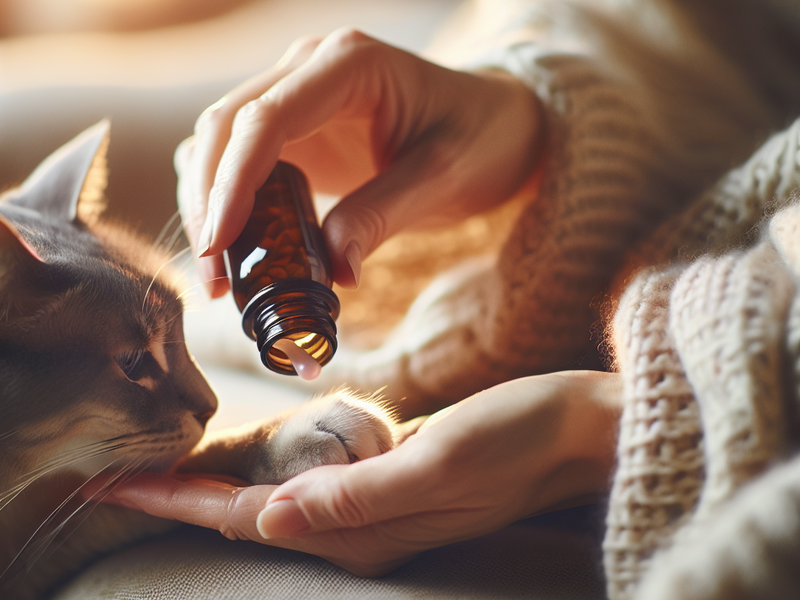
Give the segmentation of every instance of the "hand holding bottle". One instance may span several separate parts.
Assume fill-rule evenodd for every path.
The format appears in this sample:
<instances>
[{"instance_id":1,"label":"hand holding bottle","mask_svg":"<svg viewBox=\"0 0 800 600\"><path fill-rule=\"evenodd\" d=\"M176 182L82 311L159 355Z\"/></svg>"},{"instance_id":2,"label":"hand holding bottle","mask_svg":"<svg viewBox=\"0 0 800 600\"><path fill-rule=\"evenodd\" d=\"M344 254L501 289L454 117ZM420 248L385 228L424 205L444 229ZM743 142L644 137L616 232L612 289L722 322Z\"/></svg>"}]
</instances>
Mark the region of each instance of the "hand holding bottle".
<instances>
[{"instance_id":1,"label":"hand holding bottle","mask_svg":"<svg viewBox=\"0 0 800 600\"><path fill-rule=\"evenodd\" d=\"M593 372L555 373L515 380L490 388L431 417L417 433L391 452L351 464L321 467L305 472L279 487L266 485L245 487L201 479L182 481L158 475L142 475L114 490L114 501L160 516L220 530L230 539L247 539L315 554L362 576L382 575L424 550L491 532L519 519L552 508L573 505L606 491L614 461L616 430L620 411L621 383L618 375Z\"/></svg>"},{"instance_id":2,"label":"hand holding bottle","mask_svg":"<svg viewBox=\"0 0 800 600\"><path fill-rule=\"evenodd\" d=\"M255 191L264 183L279 157L299 166L307 175L314 191L344 196L322 224L332 264L334 280L345 287L357 286L362 260L387 238L405 228L453 222L489 208L509 198L529 178L539 152L541 128L538 100L532 92L510 75L497 71L470 73L449 70L350 30L340 30L322 39L304 39L295 43L275 67L243 83L199 117L194 135L179 146L175 160L179 178L178 197L187 233L197 255L205 255L199 266L213 296L222 295L228 287L220 254L239 236L252 208Z\"/></svg>"}]
</instances>

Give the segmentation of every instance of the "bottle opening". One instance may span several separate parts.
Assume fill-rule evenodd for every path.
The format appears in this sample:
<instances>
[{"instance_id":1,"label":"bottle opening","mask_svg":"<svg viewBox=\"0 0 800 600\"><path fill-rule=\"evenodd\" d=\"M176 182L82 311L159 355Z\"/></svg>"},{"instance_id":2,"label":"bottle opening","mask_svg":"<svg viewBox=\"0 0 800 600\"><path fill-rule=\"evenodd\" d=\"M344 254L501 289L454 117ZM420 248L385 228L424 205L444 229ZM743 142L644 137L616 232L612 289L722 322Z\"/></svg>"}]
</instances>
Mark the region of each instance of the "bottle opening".
<instances>
[{"instance_id":1,"label":"bottle opening","mask_svg":"<svg viewBox=\"0 0 800 600\"><path fill-rule=\"evenodd\" d=\"M339 301L335 294L327 287L317 282L291 278L273 283L262 290L252 298L243 311L242 324L245 331L252 339L256 340L263 364L269 369L279 374L304 376L295 367L304 356L295 354L295 359L290 358L286 351L288 347L275 346L281 340L288 340L302 352L310 357L320 366L324 366L331 360L337 349L335 318L339 311ZM287 351L295 352L290 345Z\"/></svg>"}]
</instances>

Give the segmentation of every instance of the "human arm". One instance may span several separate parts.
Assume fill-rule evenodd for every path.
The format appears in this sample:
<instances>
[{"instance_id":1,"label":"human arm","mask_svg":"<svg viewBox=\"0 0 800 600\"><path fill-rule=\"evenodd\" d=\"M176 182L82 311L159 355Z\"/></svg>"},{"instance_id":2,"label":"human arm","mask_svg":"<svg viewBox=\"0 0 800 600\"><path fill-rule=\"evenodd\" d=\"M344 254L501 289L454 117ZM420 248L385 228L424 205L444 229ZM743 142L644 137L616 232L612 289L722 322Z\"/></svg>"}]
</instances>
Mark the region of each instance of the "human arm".
<instances>
[{"instance_id":1,"label":"human arm","mask_svg":"<svg viewBox=\"0 0 800 600\"><path fill-rule=\"evenodd\" d=\"M486 18L480 22L502 26L488 52L474 63L496 67L491 73L514 73L506 82L526 82L546 122L547 150L539 159L541 183L514 224L498 230L502 250L489 269L464 281L446 281L449 288L409 315L408 334L393 336L375 352L345 356L346 344L322 375L328 388L345 382L363 390L385 386L388 397L407 397L408 415L427 413L495 383L524 374L548 372L575 365L593 349L588 331L597 320L595 306L622 262L622 255L634 240L645 235L696 188L753 142L749 131L763 130L753 115L754 124L718 109L717 95L739 103L742 86L720 83L707 53L697 52L688 32L686 44L653 47L657 40L644 34L644 18L634 13L603 19L586 7L558 2L537 3L532 15L517 15L514 21ZM363 153L368 133L363 121L341 119L335 140L356 166L372 156ZM341 284L353 285L356 273L347 260L347 240L330 242L335 275ZM342 175L352 175L323 143L325 137L311 136L295 146L318 149ZM349 236L363 222L374 229L383 223L378 212L363 210L342 229ZM223 127L225 106L236 107L230 100L201 119ZM687 77L684 67L693 69L702 55L705 75L701 83ZM347 197L324 223L326 232L347 207ZM664 15L664 30L685 32L669 15ZM280 81L285 82L312 62L306 60ZM402 264L390 270L397 282L403 277ZM637 35L619 37L619 24ZM302 43L280 68L302 53ZM437 239L430 239L430 253L438 252ZM181 177L181 186L197 180L193 176ZM663 72L651 68L660 64L671 65ZM286 144L287 159L295 144ZM737 109L736 114L761 114ZM221 277L220 269L206 278ZM485 3L490 18L494 9ZM368 168L360 176L372 177Z\"/></svg>"},{"instance_id":2,"label":"human arm","mask_svg":"<svg viewBox=\"0 0 800 600\"><path fill-rule=\"evenodd\" d=\"M220 253L236 239L251 211L255 191L262 185L279 157L294 163L306 172L315 191L344 196L324 220L323 229L336 281L345 287L356 287L362 260L388 237L407 227L454 222L506 200L528 179L539 152L541 130L537 97L516 79L498 69L472 73L449 70L350 30L340 30L323 39L299 39L276 66L240 85L199 117L194 134L177 149L175 162L179 177L178 195L186 229L196 253L209 256L198 263L214 297L228 290Z\"/></svg>"},{"instance_id":3,"label":"human arm","mask_svg":"<svg viewBox=\"0 0 800 600\"><path fill-rule=\"evenodd\" d=\"M316 554L355 573L372 576L384 574L423 550L487 533L519 519L560 506L572 505L605 492L613 462L620 390L617 375L588 372L570 372L520 379L488 389L436 415L416 434L390 453L349 465L323 467L306 472L283 485L242 487L197 479L181 481L156 475L142 476L114 491L116 501L157 515L218 529L228 537L253 540Z\"/></svg>"}]
</instances>

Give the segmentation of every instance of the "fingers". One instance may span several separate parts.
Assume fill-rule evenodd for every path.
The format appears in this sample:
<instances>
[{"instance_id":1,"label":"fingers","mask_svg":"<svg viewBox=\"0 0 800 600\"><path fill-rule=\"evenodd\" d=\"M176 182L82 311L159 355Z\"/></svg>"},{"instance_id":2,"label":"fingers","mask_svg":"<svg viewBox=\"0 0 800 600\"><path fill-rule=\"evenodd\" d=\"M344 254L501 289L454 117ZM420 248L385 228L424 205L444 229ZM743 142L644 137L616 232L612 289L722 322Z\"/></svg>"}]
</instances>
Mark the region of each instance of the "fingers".
<instances>
[{"instance_id":1,"label":"fingers","mask_svg":"<svg viewBox=\"0 0 800 600\"><path fill-rule=\"evenodd\" d=\"M256 517L263 508L270 494L275 490L276 486L239 487L213 480L195 479L182 481L161 475L144 473L115 489L111 501L146 512L154 516L171 519L218 530L230 539L255 540L261 537L256 528Z\"/></svg>"},{"instance_id":2,"label":"fingers","mask_svg":"<svg viewBox=\"0 0 800 600\"><path fill-rule=\"evenodd\" d=\"M257 517L257 528L263 538L289 537L338 529L357 529L381 522L395 520L436 507L441 508L452 491L440 489L437 484L442 478L435 452L428 453L428 460L420 460L427 448L410 439L402 446L386 454L350 465L334 465L315 469L301 474L278 488Z\"/></svg>"},{"instance_id":3,"label":"fingers","mask_svg":"<svg viewBox=\"0 0 800 600\"><path fill-rule=\"evenodd\" d=\"M334 280L345 289L358 288L362 261L387 239L404 229L437 224L437 215L425 214L433 200L440 201L455 195L443 175L452 165L447 154L430 147L423 147L396 160L391 167L339 202L326 216L322 229L331 262ZM459 209L455 206L450 216Z\"/></svg>"},{"instance_id":4,"label":"fingers","mask_svg":"<svg viewBox=\"0 0 800 600\"><path fill-rule=\"evenodd\" d=\"M539 109L535 96L521 83L509 76L493 74L478 75L454 72L420 61L418 81L438 82L440 94L430 93L423 102L413 107L415 94L406 88L409 77L395 91L412 115L425 114L429 120L422 132L415 132L412 127L398 136L414 142L386 153L388 163L382 172L343 199L330 211L323 224L323 231L332 265L334 280L345 288L357 287L361 261L386 240L402 230L449 224L490 208L508 199L531 177L532 167L540 152ZM408 116L401 113L388 120L402 123ZM398 137L396 130L387 139Z\"/></svg>"},{"instance_id":5,"label":"fingers","mask_svg":"<svg viewBox=\"0 0 800 600\"><path fill-rule=\"evenodd\" d=\"M351 530L314 533L290 511L282 511L280 515L286 529L310 532L302 537L264 539L257 528L258 516L275 486L238 487L217 481L194 479L183 481L155 474L143 474L120 486L104 501L144 511L158 517L172 519L220 531L231 540L252 540L310 553L320 556L360 576L377 576L385 574L396 568L424 549L434 546L440 527L423 518L411 516L394 521ZM446 515L442 517L434 515L433 519L437 525L453 520ZM284 500L274 504L280 507Z\"/></svg>"},{"instance_id":6,"label":"fingers","mask_svg":"<svg viewBox=\"0 0 800 600\"><path fill-rule=\"evenodd\" d=\"M431 417L420 431L391 452L358 463L319 468L302 474L277 488L258 517L258 530L264 538L285 537L342 529L352 530L403 522L409 535L420 542L450 541L447 536L485 531L556 504L602 490L607 482L605 449L599 453L597 430L605 431L604 419L613 420L617 415L603 404L590 400L594 394L614 393L603 378L556 374L515 380L485 390ZM434 513L443 529L431 531L432 538L412 526Z\"/></svg>"},{"instance_id":7,"label":"fingers","mask_svg":"<svg viewBox=\"0 0 800 600\"><path fill-rule=\"evenodd\" d=\"M192 136L181 143L176 150L174 158L175 169L178 176L178 189L177 193L178 203L183 225L191 246L197 255L196 239L206 217L199 203L200 196L196 191L196 178L191 176L193 165L196 138ZM212 298L222 297L230 287L222 257L221 255L210 257L197 257L195 261L200 279Z\"/></svg>"},{"instance_id":8,"label":"fingers","mask_svg":"<svg viewBox=\"0 0 800 600\"><path fill-rule=\"evenodd\" d=\"M406 228L452 223L508 199L529 177L541 143L539 105L532 91L509 75L493 73L472 74L447 70L353 30L340 30L323 39L299 42L275 68L246 82L199 118L194 138L180 147L175 164L184 179L178 187L188 232L196 253L213 258L235 241L250 215L256 190L263 185L279 157L297 163L307 174L315 190L345 196L322 224L336 282L349 289L358 285L362 260L392 235ZM206 281L223 275L219 258L201 264ZM225 291L226 281L214 289Z\"/></svg>"},{"instance_id":9,"label":"fingers","mask_svg":"<svg viewBox=\"0 0 800 600\"><path fill-rule=\"evenodd\" d=\"M215 219L208 216L208 199L217 171L220 159L230 139L232 124L239 108L256 98L307 59L319 43L318 38L301 38L291 45L282 59L271 69L246 81L201 114L195 125L195 134L180 144L175 153L175 168L178 175L178 202L187 236L196 256L203 254L208 249L211 227ZM222 257L214 256L196 260L201 277L212 297L220 297L229 288ZM234 207L247 217L252 208L251 204Z\"/></svg>"},{"instance_id":10,"label":"fingers","mask_svg":"<svg viewBox=\"0 0 800 600\"><path fill-rule=\"evenodd\" d=\"M214 183L209 195L208 218L203 231L203 242L208 241L207 254L212 255L221 252L237 238L249 216L256 190L266 181L285 145L302 139L314 133L335 117L355 117L369 116L380 99L379 81L374 81L373 57L363 50L378 43L358 32L348 31L330 35L322 41L307 60L277 81L263 94L242 106L237 112L231 127L230 139L221 156Z\"/></svg>"},{"instance_id":11,"label":"fingers","mask_svg":"<svg viewBox=\"0 0 800 600\"><path fill-rule=\"evenodd\" d=\"M360 576L379 576L393 570L422 550L438 545L442 534L445 541L463 538L463 534L447 531L471 519L463 512L452 515L416 514L419 508L437 500L428 487L406 478L401 473L376 479L375 475L384 469L386 465L358 473L347 483L347 470L374 460L370 459L361 463L320 468L310 472L323 475L314 483L298 481L288 489L314 488L297 502L285 497L267 505L277 486L265 485L241 487L218 481L201 479L179 480L159 474L142 474L117 487L105 501L143 511L154 516L176 520L220 531L229 539L258 541L318 555ZM374 495L359 495L355 486L370 487L364 483L374 484L379 488ZM348 493L359 500L343 501ZM388 521L382 521L386 515L397 516ZM343 487L336 481L340 476L345 482ZM409 493L414 495L415 502L408 502Z\"/></svg>"},{"instance_id":12,"label":"fingers","mask_svg":"<svg viewBox=\"0 0 800 600\"><path fill-rule=\"evenodd\" d=\"M219 530L229 538L254 540L296 536L342 528L355 529L383 521L401 518L426 510L427 506L440 506L450 490L439 490L436 485L442 474L437 472L436 452L410 439L400 448L389 453L353 464L322 467L301 474L280 487L267 485L241 487L209 479L191 479L183 481L159 474L144 473L118 486L108 500L164 518L172 519ZM408 445L414 452L399 452ZM415 502L408 502L409 494L414 494ZM275 491L281 492L273 499Z\"/></svg>"}]
</instances>

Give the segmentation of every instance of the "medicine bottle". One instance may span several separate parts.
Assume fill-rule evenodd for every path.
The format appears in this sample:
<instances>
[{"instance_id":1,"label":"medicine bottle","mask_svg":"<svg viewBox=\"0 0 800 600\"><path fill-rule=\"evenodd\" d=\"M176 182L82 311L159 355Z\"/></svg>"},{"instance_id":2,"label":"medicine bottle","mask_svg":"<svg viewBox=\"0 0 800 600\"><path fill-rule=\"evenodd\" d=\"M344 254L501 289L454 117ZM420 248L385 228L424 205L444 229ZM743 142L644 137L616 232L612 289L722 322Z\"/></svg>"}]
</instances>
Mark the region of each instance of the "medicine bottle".
<instances>
[{"instance_id":1,"label":"medicine bottle","mask_svg":"<svg viewBox=\"0 0 800 600\"><path fill-rule=\"evenodd\" d=\"M337 348L335 320L340 310L339 300L331 288L332 282L330 266L306 179L302 172L291 164L279 161L266 182L257 192L252 213L241 235L225 252L225 259L235 301L242 314L242 323L245 333L256 342L263 364L273 372L290 375L299 374L307 380L317 376L320 367L330 361Z\"/></svg>"}]
</instances>

